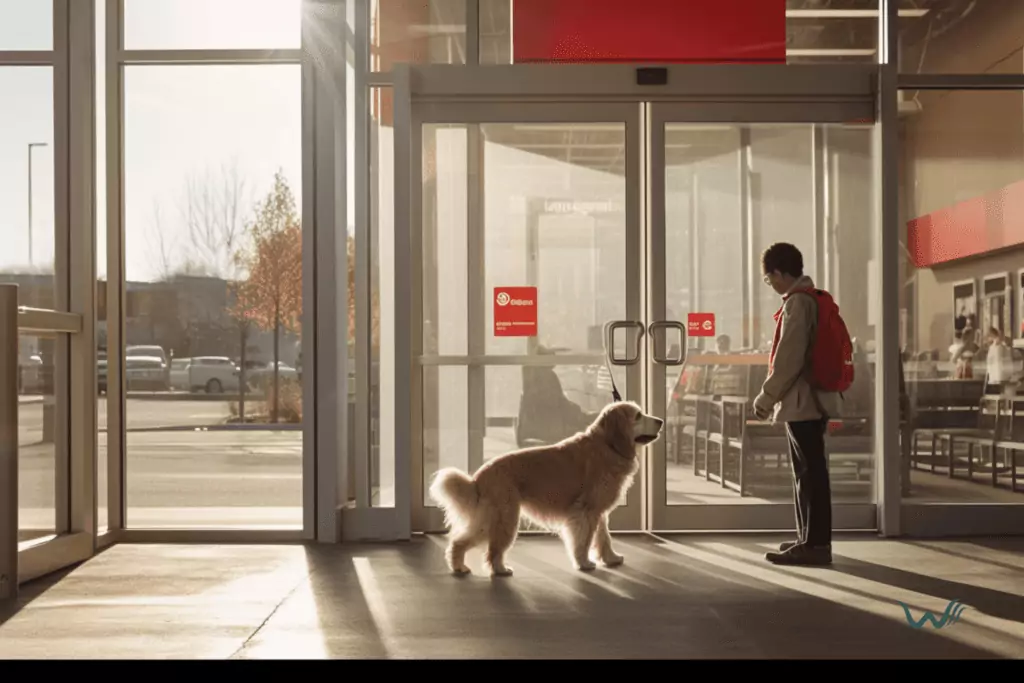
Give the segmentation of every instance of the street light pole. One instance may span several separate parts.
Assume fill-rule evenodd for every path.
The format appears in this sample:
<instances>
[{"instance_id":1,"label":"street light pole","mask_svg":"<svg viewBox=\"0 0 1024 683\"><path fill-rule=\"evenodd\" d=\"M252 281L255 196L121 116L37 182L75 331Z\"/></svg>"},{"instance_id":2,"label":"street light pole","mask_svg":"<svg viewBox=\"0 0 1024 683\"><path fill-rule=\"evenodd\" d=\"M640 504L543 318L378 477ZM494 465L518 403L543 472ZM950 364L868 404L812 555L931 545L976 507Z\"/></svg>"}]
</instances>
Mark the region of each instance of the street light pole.
<instances>
[{"instance_id":1,"label":"street light pole","mask_svg":"<svg viewBox=\"0 0 1024 683\"><path fill-rule=\"evenodd\" d=\"M33 247L33 172L32 174L33 161L32 152L34 147L47 147L49 143L29 143L28 146L28 250L29 264L30 268L34 268Z\"/></svg>"}]
</instances>

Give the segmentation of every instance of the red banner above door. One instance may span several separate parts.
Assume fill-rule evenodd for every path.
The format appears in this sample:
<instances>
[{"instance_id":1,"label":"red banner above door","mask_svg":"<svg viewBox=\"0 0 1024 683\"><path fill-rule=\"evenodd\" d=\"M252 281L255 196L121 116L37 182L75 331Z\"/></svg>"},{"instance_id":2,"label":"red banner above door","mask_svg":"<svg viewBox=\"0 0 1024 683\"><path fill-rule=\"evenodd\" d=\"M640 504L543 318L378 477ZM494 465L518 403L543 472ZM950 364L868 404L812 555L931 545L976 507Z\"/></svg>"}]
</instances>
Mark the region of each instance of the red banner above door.
<instances>
[{"instance_id":1,"label":"red banner above door","mask_svg":"<svg viewBox=\"0 0 1024 683\"><path fill-rule=\"evenodd\" d=\"M513 62L645 63L786 63L786 0L564 0L513 0Z\"/></svg>"}]
</instances>

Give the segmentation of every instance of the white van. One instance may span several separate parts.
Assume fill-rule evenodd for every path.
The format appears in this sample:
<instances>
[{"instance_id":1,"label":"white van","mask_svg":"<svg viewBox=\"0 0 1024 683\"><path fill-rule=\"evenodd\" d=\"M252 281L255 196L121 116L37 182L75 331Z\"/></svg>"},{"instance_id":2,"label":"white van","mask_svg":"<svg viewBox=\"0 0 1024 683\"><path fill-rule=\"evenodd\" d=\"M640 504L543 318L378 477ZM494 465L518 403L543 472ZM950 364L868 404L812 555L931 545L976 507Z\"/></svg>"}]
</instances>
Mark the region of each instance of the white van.
<instances>
[{"instance_id":1,"label":"white van","mask_svg":"<svg viewBox=\"0 0 1024 683\"><path fill-rule=\"evenodd\" d=\"M184 391L196 393L202 391L209 394L237 393L239 389L239 372L235 364L228 357L196 357L194 358L176 358L171 361L170 378L172 389L176 391Z\"/></svg>"}]
</instances>

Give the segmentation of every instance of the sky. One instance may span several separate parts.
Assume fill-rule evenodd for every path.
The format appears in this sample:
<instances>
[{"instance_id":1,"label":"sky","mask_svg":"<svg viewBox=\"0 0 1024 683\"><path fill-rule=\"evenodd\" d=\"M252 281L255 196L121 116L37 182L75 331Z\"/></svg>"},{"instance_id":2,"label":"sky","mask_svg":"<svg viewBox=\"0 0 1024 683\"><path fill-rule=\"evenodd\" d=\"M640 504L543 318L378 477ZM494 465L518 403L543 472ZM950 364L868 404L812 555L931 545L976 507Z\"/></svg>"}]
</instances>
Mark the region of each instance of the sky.
<instances>
[{"instance_id":1,"label":"sky","mask_svg":"<svg viewBox=\"0 0 1024 683\"><path fill-rule=\"evenodd\" d=\"M226 270L230 255L206 247L213 239L193 239L183 209L197 206L204 192L217 201L226 196L225 187L239 188L240 205L247 216L269 187L278 168L283 171L299 203L301 198L301 78L299 65L263 65L255 66L129 66L125 75L125 185L126 277L133 281L153 281L189 260L205 261L218 270ZM32 209L33 263L36 268L52 269L54 237L53 88L51 67L0 67L0 271L28 271L29 144L46 143L46 147L32 146ZM298 48L300 39L300 0L125 0L125 40L127 49ZM52 49L52 3L47 0L0 0L0 51ZM98 73L97 109L99 276L105 278L105 119L103 66ZM103 20L97 21L97 45L104 45ZM236 177L238 182L224 182L225 175Z\"/></svg>"}]
</instances>

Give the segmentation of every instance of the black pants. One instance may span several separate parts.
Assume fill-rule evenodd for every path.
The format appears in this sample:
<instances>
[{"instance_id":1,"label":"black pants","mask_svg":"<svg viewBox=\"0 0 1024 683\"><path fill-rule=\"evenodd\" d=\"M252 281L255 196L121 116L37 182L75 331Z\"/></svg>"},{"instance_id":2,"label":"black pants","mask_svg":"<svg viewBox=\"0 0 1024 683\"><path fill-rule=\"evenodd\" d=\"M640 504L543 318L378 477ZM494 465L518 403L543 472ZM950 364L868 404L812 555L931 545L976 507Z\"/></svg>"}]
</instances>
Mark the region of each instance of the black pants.
<instances>
[{"instance_id":1,"label":"black pants","mask_svg":"<svg viewBox=\"0 0 1024 683\"><path fill-rule=\"evenodd\" d=\"M831 517L831 493L825 445L825 437L828 419L786 423L794 482L794 498L796 514L798 541L813 546L831 545L832 524Z\"/></svg>"}]
</instances>

